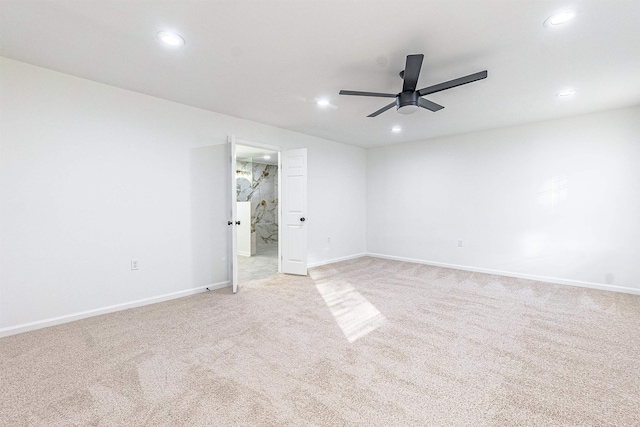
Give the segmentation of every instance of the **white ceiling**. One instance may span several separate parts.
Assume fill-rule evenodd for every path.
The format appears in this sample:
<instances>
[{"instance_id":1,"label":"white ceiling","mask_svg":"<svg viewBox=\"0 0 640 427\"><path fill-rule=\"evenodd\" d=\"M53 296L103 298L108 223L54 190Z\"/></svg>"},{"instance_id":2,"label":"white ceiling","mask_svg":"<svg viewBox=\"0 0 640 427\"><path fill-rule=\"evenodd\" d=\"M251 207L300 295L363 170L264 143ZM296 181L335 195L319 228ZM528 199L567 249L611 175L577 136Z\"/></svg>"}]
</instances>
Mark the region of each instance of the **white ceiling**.
<instances>
[{"instance_id":1,"label":"white ceiling","mask_svg":"<svg viewBox=\"0 0 640 427\"><path fill-rule=\"evenodd\" d=\"M0 55L99 82L221 113L363 147L370 147L512 125L640 104L640 1L450 0L357 1L343 0L248 1L0 0ZM436 114L423 109L410 116L399 115L394 108L373 119L365 116L389 103L390 99L338 96L339 89L398 93L403 85L397 73L404 68L406 54L424 53L419 88L487 69L489 78L427 97L447 107ZM577 11L575 20L558 28L543 28L543 21L554 12L568 8ZM165 48L157 42L156 32L171 29L185 37L186 45L180 49ZM569 86L578 92L572 99L560 99L554 94ZM316 99L327 97L332 105L324 110L316 105ZM394 124L404 129L397 135L390 130Z\"/></svg>"}]
</instances>

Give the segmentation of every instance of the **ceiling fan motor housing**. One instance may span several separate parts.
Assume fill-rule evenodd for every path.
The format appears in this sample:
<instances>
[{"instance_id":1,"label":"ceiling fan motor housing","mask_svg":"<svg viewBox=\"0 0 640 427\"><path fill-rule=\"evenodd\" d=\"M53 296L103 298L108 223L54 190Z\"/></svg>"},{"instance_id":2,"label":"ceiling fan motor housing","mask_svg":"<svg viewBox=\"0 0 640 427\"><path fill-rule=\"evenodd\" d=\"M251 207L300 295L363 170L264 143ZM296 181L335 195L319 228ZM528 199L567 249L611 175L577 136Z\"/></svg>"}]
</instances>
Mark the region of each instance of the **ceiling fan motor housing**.
<instances>
[{"instance_id":1,"label":"ceiling fan motor housing","mask_svg":"<svg viewBox=\"0 0 640 427\"><path fill-rule=\"evenodd\" d=\"M417 91L406 91L398 94L396 100L396 104L398 113L405 114L411 114L419 109L419 100L420 96Z\"/></svg>"}]
</instances>

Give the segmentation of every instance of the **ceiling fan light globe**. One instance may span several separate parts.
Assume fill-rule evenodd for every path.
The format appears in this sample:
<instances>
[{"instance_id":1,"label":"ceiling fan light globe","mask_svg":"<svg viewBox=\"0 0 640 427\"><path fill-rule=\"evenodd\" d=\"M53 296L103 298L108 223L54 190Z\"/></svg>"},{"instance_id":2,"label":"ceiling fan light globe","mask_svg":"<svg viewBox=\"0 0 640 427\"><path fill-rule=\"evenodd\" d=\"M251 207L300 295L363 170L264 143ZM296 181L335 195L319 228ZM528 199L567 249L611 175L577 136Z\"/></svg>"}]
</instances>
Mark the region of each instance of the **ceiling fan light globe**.
<instances>
[{"instance_id":1,"label":"ceiling fan light globe","mask_svg":"<svg viewBox=\"0 0 640 427\"><path fill-rule=\"evenodd\" d=\"M414 113L419 109L419 96L417 92L413 91L408 91L398 94L396 99L397 111L401 114L406 115Z\"/></svg>"},{"instance_id":2,"label":"ceiling fan light globe","mask_svg":"<svg viewBox=\"0 0 640 427\"><path fill-rule=\"evenodd\" d=\"M417 105L405 105L397 108L397 112L401 114L406 115L412 114L419 110L419 106Z\"/></svg>"}]
</instances>

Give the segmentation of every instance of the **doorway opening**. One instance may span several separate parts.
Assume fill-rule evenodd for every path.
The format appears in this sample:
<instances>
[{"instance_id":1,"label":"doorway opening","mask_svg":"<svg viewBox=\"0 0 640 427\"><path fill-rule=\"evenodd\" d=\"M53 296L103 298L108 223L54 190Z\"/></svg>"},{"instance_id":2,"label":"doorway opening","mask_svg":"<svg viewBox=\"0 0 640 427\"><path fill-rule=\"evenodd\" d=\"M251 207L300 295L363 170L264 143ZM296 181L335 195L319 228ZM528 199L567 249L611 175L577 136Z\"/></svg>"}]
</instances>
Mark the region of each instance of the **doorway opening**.
<instances>
[{"instance_id":1,"label":"doorway opening","mask_svg":"<svg viewBox=\"0 0 640 427\"><path fill-rule=\"evenodd\" d=\"M236 261L238 268L238 283L253 280L262 279L278 273L279 269L279 180L279 152L267 149L244 145L236 144L235 178L236 190L236 213L238 221L236 243Z\"/></svg>"}]
</instances>

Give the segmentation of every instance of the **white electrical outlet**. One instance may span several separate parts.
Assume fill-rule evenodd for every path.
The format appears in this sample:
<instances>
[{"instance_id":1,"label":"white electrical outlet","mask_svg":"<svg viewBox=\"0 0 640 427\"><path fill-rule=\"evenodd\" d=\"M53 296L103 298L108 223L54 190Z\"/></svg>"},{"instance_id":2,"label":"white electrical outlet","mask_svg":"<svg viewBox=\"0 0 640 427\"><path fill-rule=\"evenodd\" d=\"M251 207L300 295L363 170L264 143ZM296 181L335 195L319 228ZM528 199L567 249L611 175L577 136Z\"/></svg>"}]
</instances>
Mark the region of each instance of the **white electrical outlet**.
<instances>
[{"instance_id":1,"label":"white electrical outlet","mask_svg":"<svg viewBox=\"0 0 640 427\"><path fill-rule=\"evenodd\" d=\"M131 270L139 270L139 260L137 259L132 259L131 262Z\"/></svg>"},{"instance_id":2,"label":"white electrical outlet","mask_svg":"<svg viewBox=\"0 0 640 427\"><path fill-rule=\"evenodd\" d=\"M463 247L463 242L460 238L457 242L457 246L459 247Z\"/></svg>"},{"instance_id":3,"label":"white electrical outlet","mask_svg":"<svg viewBox=\"0 0 640 427\"><path fill-rule=\"evenodd\" d=\"M331 239L329 236L327 239L327 243L331 243Z\"/></svg>"}]
</instances>

